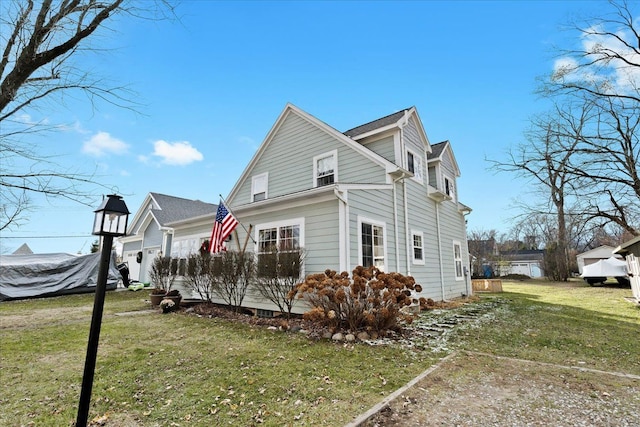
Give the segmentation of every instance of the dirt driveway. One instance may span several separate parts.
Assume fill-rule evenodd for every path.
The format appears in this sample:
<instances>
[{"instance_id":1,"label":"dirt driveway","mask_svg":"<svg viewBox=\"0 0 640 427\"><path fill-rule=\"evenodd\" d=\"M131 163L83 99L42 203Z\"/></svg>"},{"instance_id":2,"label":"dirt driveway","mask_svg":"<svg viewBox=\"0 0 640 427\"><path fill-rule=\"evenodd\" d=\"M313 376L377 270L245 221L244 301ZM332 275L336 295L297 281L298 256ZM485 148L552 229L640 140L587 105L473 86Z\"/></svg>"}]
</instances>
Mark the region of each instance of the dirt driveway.
<instances>
[{"instance_id":1,"label":"dirt driveway","mask_svg":"<svg viewBox=\"0 0 640 427\"><path fill-rule=\"evenodd\" d=\"M370 417L364 414L351 425L366 427L401 426L620 426L640 426L640 376L590 370L574 367L546 364L476 353L460 352L449 357L427 372L414 384L400 391L393 401L381 403L376 413Z\"/></svg>"}]
</instances>

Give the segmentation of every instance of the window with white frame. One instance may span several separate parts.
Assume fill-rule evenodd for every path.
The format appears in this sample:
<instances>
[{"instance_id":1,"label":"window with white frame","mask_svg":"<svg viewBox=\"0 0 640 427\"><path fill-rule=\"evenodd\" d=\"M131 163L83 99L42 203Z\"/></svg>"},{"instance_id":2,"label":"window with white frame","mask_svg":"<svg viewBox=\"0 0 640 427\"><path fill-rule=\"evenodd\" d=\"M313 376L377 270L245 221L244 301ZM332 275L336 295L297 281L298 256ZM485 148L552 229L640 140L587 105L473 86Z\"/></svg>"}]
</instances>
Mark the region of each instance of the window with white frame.
<instances>
[{"instance_id":1,"label":"window with white frame","mask_svg":"<svg viewBox=\"0 0 640 427\"><path fill-rule=\"evenodd\" d=\"M424 254L424 236L423 232L412 231L412 238L413 260L413 264L418 264L425 265Z\"/></svg>"},{"instance_id":2,"label":"window with white frame","mask_svg":"<svg viewBox=\"0 0 640 427\"><path fill-rule=\"evenodd\" d=\"M304 219L293 220L267 224L257 225L257 248L258 274L263 275L269 274L268 269L274 265L272 257L282 257L302 249L303 245ZM292 275L299 275L301 266L298 264L288 272Z\"/></svg>"},{"instance_id":3,"label":"window with white frame","mask_svg":"<svg viewBox=\"0 0 640 427\"><path fill-rule=\"evenodd\" d=\"M385 239L385 223L358 218L360 231L359 238L359 248L361 265L365 267L374 266L383 271L385 270L385 256L386 252Z\"/></svg>"},{"instance_id":4,"label":"window with white frame","mask_svg":"<svg viewBox=\"0 0 640 427\"><path fill-rule=\"evenodd\" d=\"M451 197L454 201L456 200L455 187L455 183L453 179L448 176L444 175L443 177L444 185L444 190L447 195Z\"/></svg>"},{"instance_id":5,"label":"window with white frame","mask_svg":"<svg viewBox=\"0 0 640 427\"><path fill-rule=\"evenodd\" d=\"M464 275L463 268L462 255L461 246L460 242L454 241L453 244L453 249L455 269L455 276L456 280L462 280Z\"/></svg>"},{"instance_id":6,"label":"window with white frame","mask_svg":"<svg viewBox=\"0 0 640 427\"><path fill-rule=\"evenodd\" d=\"M261 174L252 177L252 186L251 188L252 200L254 202L267 199L268 177L268 172Z\"/></svg>"},{"instance_id":7,"label":"window with white frame","mask_svg":"<svg viewBox=\"0 0 640 427\"><path fill-rule=\"evenodd\" d=\"M313 163L314 173L314 187L329 185L337 181L337 150L333 150L333 151L319 155L314 157Z\"/></svg>"},{"instance_id":8,"label":"window with white frame","mask_svg":"<svg viewBox=\"0 0 640 427\"><path fill-rule=\"evenodd\" d=\"M407 170L414 174L414 179L420 182L423 182L423 168L422 157L416 153L411 151L407 151Z\"/></svg>"}]
</instances>

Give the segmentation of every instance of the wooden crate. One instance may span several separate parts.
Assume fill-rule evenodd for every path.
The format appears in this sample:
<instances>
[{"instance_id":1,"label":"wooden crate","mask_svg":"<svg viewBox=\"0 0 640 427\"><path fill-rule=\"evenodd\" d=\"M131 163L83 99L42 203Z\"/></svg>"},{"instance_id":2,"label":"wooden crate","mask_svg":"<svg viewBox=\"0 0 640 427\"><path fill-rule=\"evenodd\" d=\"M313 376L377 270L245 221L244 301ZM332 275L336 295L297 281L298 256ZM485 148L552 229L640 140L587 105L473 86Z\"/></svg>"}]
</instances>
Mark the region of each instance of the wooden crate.
<instances>
[{"instance_id":1,"label":"wooden crate","mask_svg":"<svg viewBox=\"0 0 640 427\"><path fill-rule=\"evenodd\" d=\"M473 292L502 292L502 284L501 279L472 279L472 286Z\"/></svg>"}]
</instances>

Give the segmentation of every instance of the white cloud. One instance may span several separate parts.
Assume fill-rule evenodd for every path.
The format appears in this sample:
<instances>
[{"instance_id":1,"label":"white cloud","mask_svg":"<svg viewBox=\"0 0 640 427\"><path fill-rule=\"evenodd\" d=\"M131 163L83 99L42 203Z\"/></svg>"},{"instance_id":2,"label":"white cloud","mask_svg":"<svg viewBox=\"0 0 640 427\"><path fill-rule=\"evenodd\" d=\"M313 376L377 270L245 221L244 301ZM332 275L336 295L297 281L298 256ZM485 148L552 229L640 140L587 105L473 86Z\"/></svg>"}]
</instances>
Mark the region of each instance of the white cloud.
<instances>
[{"instance_id":1,"label":"white cloud","mask_svg":"<svg viewBox=\"0 0 640 427\"><path fill-rule=\"evenodd\" d=\"M82 152L97 157L101 157L110 154L114 154L119 155L124 154L128 151L129 145L119 139L112 137L108 132L99 132L83 143Z\"/></svg>"},{"instance_id":2,"label":"white cloud","mask_svg":"<svg viewBox=\"0 0 640 427\"><path fill-rule=\"evenodd\" d=\"M187 141L183 141L170 143L163 140L154 141L154 150L153 155L161 158L162 163L170 165L178 165L182 166L187 165L193 162L203 160L203 155Z\"/></svg>"},{"instance_id":3,"label":"white cloud","mask_svg":"<svg viewBox=\"0 0 640 427\"><path fill-rule=\"evenodd\" d=\"M607 34L605 29L599 26L595 26L585 30L582 36L582 51L589 53L588 60L597 64L589 67L586 62L578 63L575 58L563 57L554 62L554 77L570 82L579 80L600 85L602 90L623 93L636 90L640 82L640 55L619 40L629 40L633 45L634 35L629 32L621 31L617 32L615 37ZM614 53L621 58L612 57Z\"/></svg>"}]
</instances>

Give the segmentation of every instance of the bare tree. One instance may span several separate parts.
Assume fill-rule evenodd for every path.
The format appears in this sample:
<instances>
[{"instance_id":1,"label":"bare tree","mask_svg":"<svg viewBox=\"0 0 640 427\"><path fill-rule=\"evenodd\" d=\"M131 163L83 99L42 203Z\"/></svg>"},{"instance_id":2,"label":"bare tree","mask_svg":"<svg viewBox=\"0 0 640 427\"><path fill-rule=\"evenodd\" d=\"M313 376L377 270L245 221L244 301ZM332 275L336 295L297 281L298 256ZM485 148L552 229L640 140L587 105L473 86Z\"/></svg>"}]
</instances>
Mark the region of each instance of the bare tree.
<instances>
[{"instance_id":1,"label":"bare tree","mask_svg":"<svg viewBox=\"0 0 640 427\"><path fill-rule=\"evenodd\" d=\"M640 145L638 141L638 134L640 119L640 35L637 30L631 3L611 1L611 13L571 25L582 43L578 49L559 49L554 72L545 79L539 90L540 94L553 100L557 103L581 103L588 106L592 113L585 125L575 129L568 129L567 137L579 140L569 170L578 180L584 210L590 220L602 220L604 224L614 223L633 235L640 235L640 176L637 168L640 158Z\"/></svg>"},{"instance_id":2,"label":"bare tree","mask_svg":"<svg viewBox=\"0 0 640 427\"><path fill-rule=\"evenodd\" d=\"M527 134L527 142L519 145L514 149L509 150L505 161L490 161L497 171L510 172L528 180L547 197L547 203L539 203L526 210L528 216L551 215L555 216L555 239L553 239L554 254L557 258L552 265L558 270L553 272L554 276L561 280L567 280L569 276L569 261L568 257L569 237L567 230L567 209L570 203L566 200L575 194L577 177L572 173L576 149L581 141L578 136L592 114L591 106L582 104L575 108L570 105L556 106L552 113L533 119L531 130Z\"/></svg>"},{"instance_id":3,"label":"bare tree","mask_svg":"<svg viewBox=\"0 0 640 427\"><path fill-rule=\"evenodd\" d=\"M119 14L128 14L136 17L161 18L173 11L171 6L163 0L144 3L145 9L139 9L132 0L5 0L0 3L0 47L2 54L0 61L0 147L2 166L0 174L0 229L20 225L30 207L30 196L38 193L49 197L64 198L92 206L96 195L86 184L98 185L93 174L61 166L52 158L39 154L32 141L34 134L56 130L56 126L45 119L33 119L32 114L41 112L45 115L63 105L65 96L85 94L92 105L102 100L125 108L133 108L132 98L125 87L108 83L106 79L81 68L73 60L85 53L94 51L88 40L96 37L98 28L103 28Z\"/></svg>"}]
</instances>

